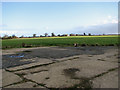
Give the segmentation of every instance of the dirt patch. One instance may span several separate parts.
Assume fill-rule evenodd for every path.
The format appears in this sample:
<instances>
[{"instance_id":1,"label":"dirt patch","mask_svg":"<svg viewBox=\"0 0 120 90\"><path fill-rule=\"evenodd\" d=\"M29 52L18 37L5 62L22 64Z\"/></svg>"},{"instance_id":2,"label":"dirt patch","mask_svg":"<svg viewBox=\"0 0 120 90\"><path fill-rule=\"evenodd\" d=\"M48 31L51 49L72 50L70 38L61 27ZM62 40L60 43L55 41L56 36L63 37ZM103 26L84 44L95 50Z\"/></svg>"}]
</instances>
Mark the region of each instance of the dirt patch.
<instances>
[{"instance_id":1,"label":"dirt patch","mask_svg":"<svg viewBox=\"0 0 120 90\"><path fill-rule=\"evenodd\" d=\"M72 79L76 79L80 81L80 83L79 84L75 84L74 86L68 88L82 88L84 90L91 90L92 88L92 83L89 78L83 77L78 78L80 77L76 77L76 72L80 71L79 72L81 71L77 68L67 68L69 69L64 69L63 71L65 75L66 76L71 78Z\"/></svg>"},{"instance_id":2,"label":"dirt patch","mask_svg":"<svg viewBox=\"0 0 120 90\"><path fill-rule=\"evenodd\" d=\"M82 78L79 78L80 82L79 84L76 84L68 88L71 89L75 89L80 88L82 90L92 90L93 85L92 81L88 78L84 77L80 77Z\"/></svg>"},{"instance_id":3,"label":"dirt patch","mask_svg":"<svg viewBox=\"0 0 120 90\"><path fill-rule=\"evenodd\" d=\"M65 76L68 76L73 79L75 78L75 74L77 71L81 71L77 68L67 68L69 69L64 69L63 71Z\"/></svg>"}]
</instances>

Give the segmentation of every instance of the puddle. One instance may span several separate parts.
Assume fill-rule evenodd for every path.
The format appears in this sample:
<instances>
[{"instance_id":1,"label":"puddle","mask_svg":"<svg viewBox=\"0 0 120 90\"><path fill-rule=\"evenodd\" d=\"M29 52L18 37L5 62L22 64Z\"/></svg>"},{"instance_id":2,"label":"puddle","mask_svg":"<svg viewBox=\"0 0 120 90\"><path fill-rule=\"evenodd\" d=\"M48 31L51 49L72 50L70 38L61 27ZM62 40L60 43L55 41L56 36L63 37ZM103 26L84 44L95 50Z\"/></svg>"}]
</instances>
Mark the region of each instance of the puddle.
<instances>
[{"instance_id":1,"label":"puddle","mask_svg":"<svg viewBox=\"0 0 120 90\"><path fill-rule=\"evenodd\" d=\"M22 54L14 54L16 55L11 55L7 57L14 58L22 58L26 55Z\"/></svg>"},{"instance_id":2,"label":"puddle","mask_svg":"<svg viewBox=\"0 0 120 90\"><path fill-rule=\"evenodd\" d=\"M28 59L32 57L29 56L29 57L25 54L23 53L16 53L18 54L4 55L3 54L2 61L2 68L7 68L14 67L27 64L34 62L34 61L31 60L27 61L29 60L25 61L23 60L25 59L29 58Z\"/></svg>"}]
</instances>

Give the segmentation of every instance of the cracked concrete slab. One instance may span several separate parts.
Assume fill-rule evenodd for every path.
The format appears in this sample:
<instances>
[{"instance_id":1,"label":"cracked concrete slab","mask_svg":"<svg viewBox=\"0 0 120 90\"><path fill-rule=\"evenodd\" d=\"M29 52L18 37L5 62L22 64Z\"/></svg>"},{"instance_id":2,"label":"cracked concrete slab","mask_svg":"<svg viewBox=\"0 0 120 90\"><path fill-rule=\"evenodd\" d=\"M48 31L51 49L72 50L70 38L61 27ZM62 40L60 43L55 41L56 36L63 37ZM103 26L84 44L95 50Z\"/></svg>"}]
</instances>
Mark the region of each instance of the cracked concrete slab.
<instances>
[{"instance_id":1,"label":"cracked concrete slab","mask_svg":"<svg viewBox=\"0 0 120 90\"><path fill-rule=\"evenodd\" d=\"M22 79L18 76L13 73L5 71L4 69L3 71L2 74L3 72L2 81L2 85L3 87L8 85L22 81Z\"/></svg>"},{"instance_id":2,"label":"cracked concrete slab","mask_svg":"<svg viewBox=\"0 0 120 90\"><path fill-rule=\"evenodd\" d=\"M57 75L53 73L54 74L47 72L42 72L38 73L32 74L25 76L25 78L30 79L38 83L46 84L44 85L50 88L61 88L70 87L74 85L74 84L78 84L79 82L79 80L70 79L66 77L63 75L62 75L58 72L55 73L59 73Z\"/></svg>"},{"instance_id":3,"label":"cracked concrete slab","mask_svg":"<svg viewBox=\"0 0 120 90\"><path fill-rule=\"evenodd\" d=\"M24 83L12 85L5 87L6 88L32 88L36 86L36 84L31 82L26 82ZM43 88L44 88L44 87L43 86Z\"/></svg>"},{"instance_id":4,"label":"cracked concrete slab","mask_svg":"<svg viewBox=\"0 0 120 90\"><path fill-rule=\"evenodd\" d=\"M32 80L28 83L24 83L13 85L10 86L13 87L23 87L27 86L26 88L30 86L30 87L37 88L47 87L50 88L64 88L75 87L75 85L78 85L83 82L82 81L81 78L87 78L89 79L95 77L92 81L93 81L93 87L98 88L102 88L106 87L108 88L112 87L113 88L118 86L117 80L118 74L117 76L117 71L110 71L109 73L102 75L104 76L94 77L115 68L118 68L118 62L117 64L118 59L117 56L118 52L116 48L112 47L87 47L73 48L69 47L65 48L52 47L39 47L41 48L22 49L22 51L26 50L30 50L32 51L30 55L34 54L34 56L37 56L41 53L43 53L39 55L45 55L41 57L47 57L47 58L43 58L39 57L27 59L22 58L21 62L28 61L34 61L31 63L22 65L14 67L8 68L6 69L15 72L7 72L2 74L8 77L9 77L10 73L12 75L18 74L27 79ZM18 52L19 50L20 49L15 49L11 51L13 52L7 51L6 50L5 55L7 52L10 53ZM18 79L16 82L20 81L21 79L16 75L16 79ZM6 78L5 82L8 86L7 82L8 83L10 83L10 80L9 82L6 81L10 78ZM70 51L69 54L65 55L64 55L66 51ZM11 83L12 84L13 84L15 80L14 79ZM42 85L36 85L34 84L39 84L38 83ZM59 55L60 53L60 57L55 55ZM55 52L51 53L52 50ZM53 58L48 58L50 57L52 57ZM100 51L99 52L99 53L96 52ZM81 52L80 54L78 53ZM50 52L51 54L49 55ZM18 63L20 62L15 62ZM45 52L44 50L45 48ZM46 52L47 50L47 54Z\"/></svg>"},{"instance_id":5,"label":"cracked concrete slab","mask_svg":"<svg viewBox=\"0 0 120 90\"><path fill-rule=\"evenodd\" d=\"M118 88L118 70L117 70L110 72L100 77L95 78L93 81L93 88Z\"/></svg>"},{"instance_id":6,"label":"cracked concrete slab","mask_svg":"<svg viewBox=\"0 0 120 90\"><path fill-rule=\"evenodd\" d=\"M44 66L49 68L49 70L48 71L38 72L39 73L25 75L25 78L30 79L36 82L46 84L47 87L51 87L56 88L54 87L61 88L70 87L74 85L75 84L81 83L80 82L79 78L78 80L77 80L69 78L69 76L65 76L64 72L62 71L65 69L72 68L76 68L80 70L80 71L75 73L77 78L85 77L90 78L96 75L100 74L109 70L110 69L115 68L117 67L117 63L105 62L94 60L87 60L73 59L75 60L70 60L62 62L56 63L46 66ZM47 78L49 77L49 79L45 79Z\"/></svg>"},{"instance_id":7,"label":"cracked concrete slab","mask_svg":"<svg viewBox=\"0 0 120 90\"><path fill-rule=\"evenodd\" d=\"M7 70L12 71L20 70L32 67L40 65L52 63L54 61L52 61L48 59L38 59L37 62L32 63L19 66L15 67L7 68Z\"/></svg>"},{"instance_id":8,"label":"cracked concrete slab","mask_svg":"<svg viewBox=\"0 0 120 90\"><path fill-rule=\"evenodd\" d=\"M48 68L49 66L49 73L51 70L51 72L56 70L56 74L59 70L60 71L62 72L64 69L69 68L77 68L81 71L79 72L77 72L77 76L81 76L80 77L84 76L89 77L99 74L108 70L114 68L118 67L118 64L116 63L106 62L94 60L89 60L83 59L85 60L77 59L73 59L75 60L71 60L57 63L49 65Z\"/></svg>"},{"instance_id":9,"label":"cracked concrete slab","mask_svg":"<svg viewBox=\"0 0 120 90\"><path fill-rule=\"evenodd\" d=\"M30 69L22 70L14 72L14 73L19 74L24 74L24 75L36 73L43 71L48 71L50 69L48 67L42 66L40 67L32 68Z\"/></svg>"}]
</instances>

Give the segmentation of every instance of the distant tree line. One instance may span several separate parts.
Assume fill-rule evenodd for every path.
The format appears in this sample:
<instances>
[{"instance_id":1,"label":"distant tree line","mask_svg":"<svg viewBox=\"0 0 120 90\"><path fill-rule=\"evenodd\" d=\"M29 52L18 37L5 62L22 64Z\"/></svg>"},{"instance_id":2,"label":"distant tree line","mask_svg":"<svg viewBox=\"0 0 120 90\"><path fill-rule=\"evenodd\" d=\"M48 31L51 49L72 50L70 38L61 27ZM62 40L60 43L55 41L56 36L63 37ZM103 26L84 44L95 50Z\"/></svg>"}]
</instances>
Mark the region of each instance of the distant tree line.
<instances>
[{"instance_id":1,"label":"distant tree line","mask_svg":"<svg viewBox=\"0 0 120 90\"><path fill-rule=\"evenodd\" d=\"M4 39L8 39L19 38L17 36L13 34L12 36L8 36L6 33L2 38L0 35L0 38Z\"/></svg>"},{"instance_id":2,"label":"distant tree line","mask_svg":"<svg viewBox=\"0 0 120 90\"><path fill-rule=\"evenodd\" d=\"M48 33L44 33L46 34L38 36L35 34L32 35L34 36L25 37L23 34L21 37L17 37L15 34L11 36L8 36L6 33L2 38L0 35L0 38L4 39L8 39L21 38L30 38L43 37L57 37L70 36L94 36L90 33L86 34L87 33L79 34L71 34L73 33L69 34L65 34L59 35L61 34L56 35L53 33L50 34L52 35L48 35ZM106 34L101 34L104 35Z\"/></svg>"}]
</instances>

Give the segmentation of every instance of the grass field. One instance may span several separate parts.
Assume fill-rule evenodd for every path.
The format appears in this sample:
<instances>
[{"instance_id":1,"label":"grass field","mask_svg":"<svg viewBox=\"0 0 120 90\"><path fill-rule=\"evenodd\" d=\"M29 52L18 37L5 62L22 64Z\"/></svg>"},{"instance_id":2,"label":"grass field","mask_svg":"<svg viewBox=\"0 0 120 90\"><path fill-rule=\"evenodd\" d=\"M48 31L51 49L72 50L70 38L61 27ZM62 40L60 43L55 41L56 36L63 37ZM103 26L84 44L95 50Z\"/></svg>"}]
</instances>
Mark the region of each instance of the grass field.
<instances>
[{"instance_id":1,"label":"grass field","mask_svg":"<svg viewBox=\"0 0 120 90\"><path fill-rule=\"evenodd\" d=\"M31 45L32 47L41 46L73 46L74 43L78 43L80 45L87 45L91 46L98 45L102 46L107 45L109 46L118 45L118 35L107 35L105 36L72 36L68 37L70 36L66 37L47 37L31 38L26 38L10 39L2 40L2 47L3 49L12 48L20 48L22 47L22 43L25 43L27 45Z\"/></svg>"}]
</instances>

